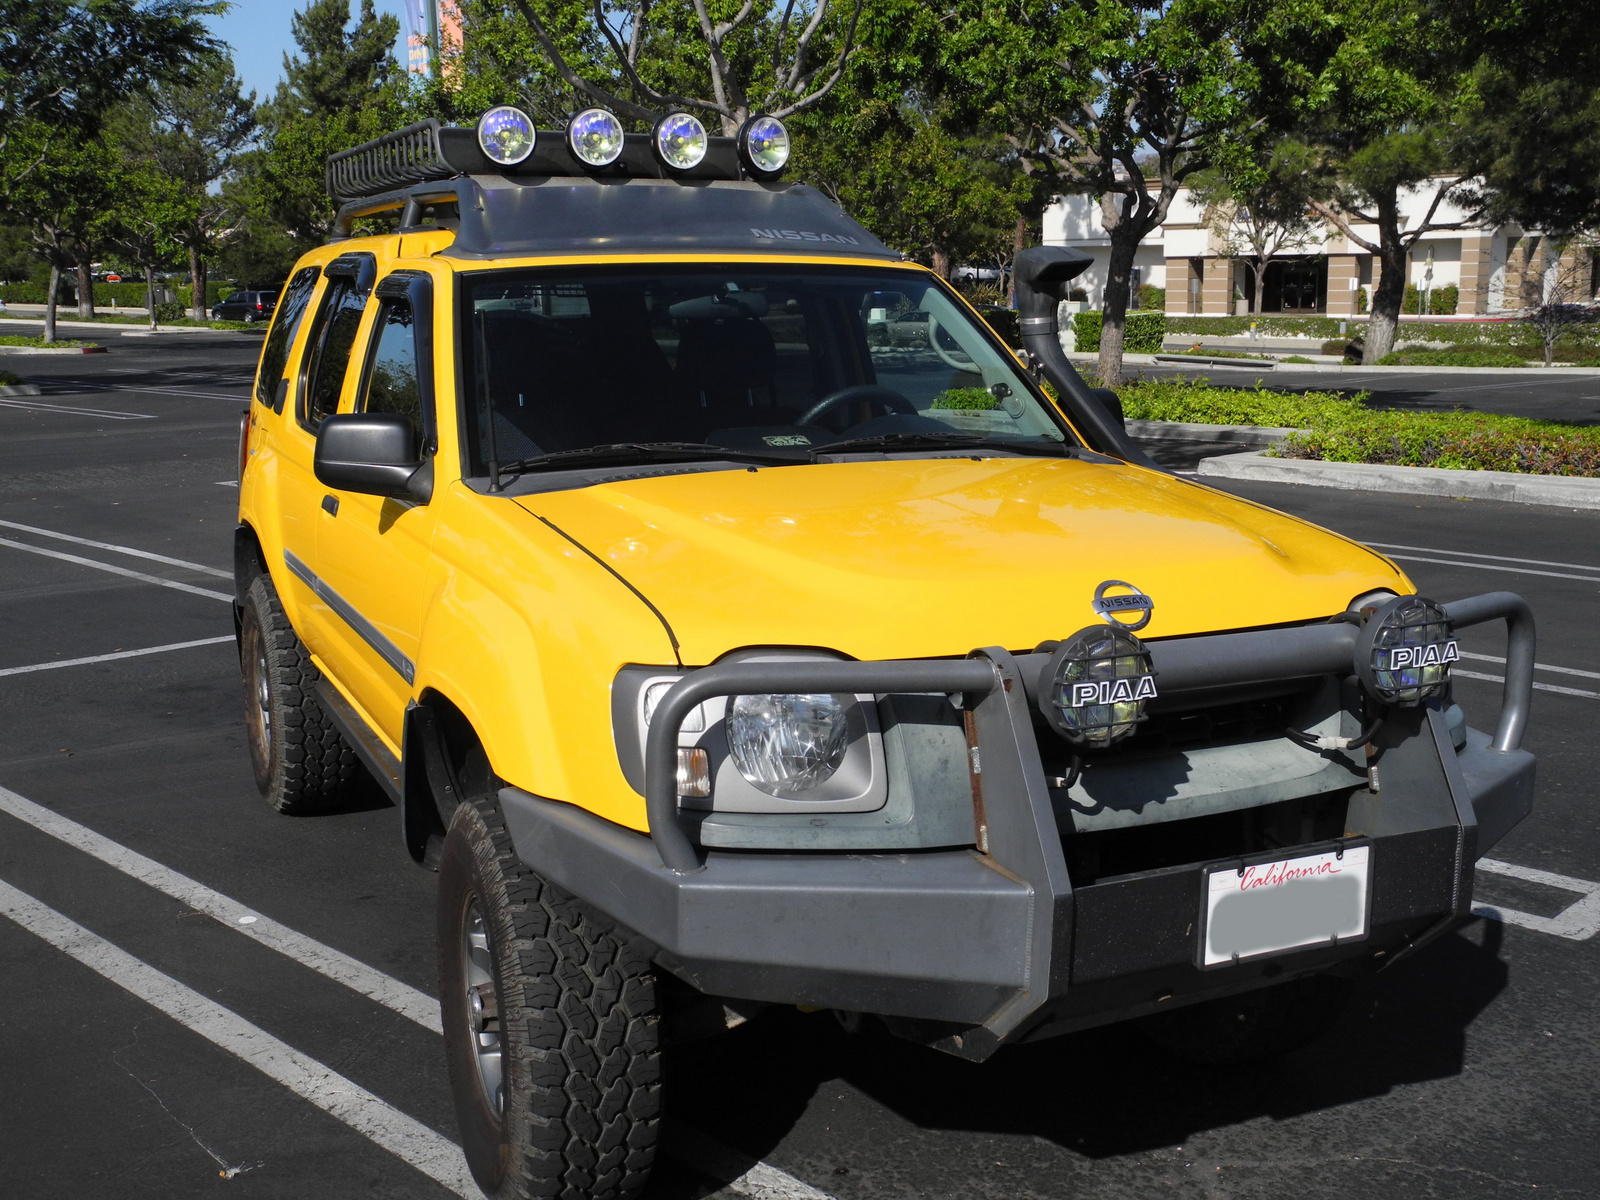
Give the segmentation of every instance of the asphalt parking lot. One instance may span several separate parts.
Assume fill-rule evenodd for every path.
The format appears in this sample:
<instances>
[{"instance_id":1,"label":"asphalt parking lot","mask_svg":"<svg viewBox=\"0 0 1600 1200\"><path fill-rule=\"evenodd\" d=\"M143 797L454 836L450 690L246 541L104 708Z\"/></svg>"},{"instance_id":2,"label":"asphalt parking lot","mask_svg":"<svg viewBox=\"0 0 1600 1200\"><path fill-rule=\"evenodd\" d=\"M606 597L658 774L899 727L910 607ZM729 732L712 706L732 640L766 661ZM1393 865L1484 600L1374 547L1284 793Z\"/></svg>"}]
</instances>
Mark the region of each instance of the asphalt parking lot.
<instances>
[{"instance_id":1,"label":"asphalt parking lot","mask_svg":"<svg viewBox=\"0 0 1600 1200\"><path fill-rule=\"evenodd\" d=\"M250 336L147 338L97 357L0 358L42 385L45 395L0 401L0 915L0 1195L10 1198L475 1196L459 1157L433 1009L433 877L405 856L396 811L378 797L331 815L297 819L274 815L255 793L243 734L229 606L236 430L260 341ZM1539 616L1541 666L1527 745L1541 756L1537 812L1490 854L1508 867L1480 874L1479 898L1505 919L1478 919L1377 979L1319 1043L1266 1067L1224 1072L1181 1065L1129 1028L1111 1027L1005 1052L979 1067L893 1040L845 1035L826 1013L770 1012L723 1038L674 1050L673 1150L650 1192L660 1200L722 1195L781 1200L897 1198L1396 1197L1600 1196L1600 1007L1600 834L1593 779L1600 770L1600 514L1236 482L1227 489L1378 545L1440 600L1499 588L1522 592ZM1476 726L1492 727L1498 696L1498 636L1487 628L1467 632L1456 692Z\"/></svg>"}]
</instances>

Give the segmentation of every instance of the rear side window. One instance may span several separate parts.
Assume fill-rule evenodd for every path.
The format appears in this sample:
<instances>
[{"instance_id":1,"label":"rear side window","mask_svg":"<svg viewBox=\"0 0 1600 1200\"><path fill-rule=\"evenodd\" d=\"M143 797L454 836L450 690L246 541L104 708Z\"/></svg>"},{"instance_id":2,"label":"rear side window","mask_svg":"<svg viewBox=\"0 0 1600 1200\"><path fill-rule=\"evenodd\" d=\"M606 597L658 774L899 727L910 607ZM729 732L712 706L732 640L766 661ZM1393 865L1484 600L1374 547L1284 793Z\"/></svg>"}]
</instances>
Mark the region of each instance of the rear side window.
<instances>
[{"instance_id":1,"label":"rear side window","mask_svg":"<svg viewBox=\"0 0 1600 1200\"><path fill-rule=\"evenodd\" d=\"M419 440L423 434L425 418L418 375L418 360L413 311L409 300L385 298L374 333L374 346L361 407L363 411L401 414L410 418Z\"/></svg>"},{"instance_id":2,"label":"rear side window","mask_svg":"<svg viewBox=\"0 0 1600 1200\"><path fill-rule=\"evenodd\" d=\"M341 278L334 281L325 298L319 316L319 326L313 333L315 345L307 374L302 424L314 431L324 418L336 412L346 372L369 291L350 279Z\"/></svg>"},{"instance_id":3,"label":"rear side window","mask_svg":"<svg viewBox=\"0 0 1600 1200\"><path fill-rule=\"evenodd\" d=\"M297 272L287 286L283 303L277 306L272 326L264 346L257 382L257 399L265 405L274 406L279 384L283 377L290 348L319 276L319 268L309 267Z\"/></svg>"}]
</instances>

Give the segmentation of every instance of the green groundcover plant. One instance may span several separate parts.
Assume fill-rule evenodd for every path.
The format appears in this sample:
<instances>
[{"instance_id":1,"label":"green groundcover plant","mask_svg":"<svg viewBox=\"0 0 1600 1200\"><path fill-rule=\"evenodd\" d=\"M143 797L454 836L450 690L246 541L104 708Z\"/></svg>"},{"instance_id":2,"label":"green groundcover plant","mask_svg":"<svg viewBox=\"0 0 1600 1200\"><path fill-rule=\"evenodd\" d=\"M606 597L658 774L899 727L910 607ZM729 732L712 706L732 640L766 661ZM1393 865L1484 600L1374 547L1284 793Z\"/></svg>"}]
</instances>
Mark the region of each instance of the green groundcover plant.
<instances>
[{"instance_id":1,"label":"green groundcover plant","mask_svg":"<svg viewBox=\"0 0 1600 1200\"><path fill-rule=\"evenodd\" d=\"M1313 393L1287 394L1257 386L1249 389L1215 387L1204 379L1191 381L1143 381L1125 386L1119 392L1127 418L1135 419L1293 428L1297 431L1268 452L1283 458L1576 476L1600 477L1600 428L1475 412L1421 413L1374 410L1366 404L1366 394Z\"/></svg>"},{"instance_id":2,"label":"green groundcover plant","mask_svg":"<svg viewBox=\"0 0 1600 1200\"><path fill-rule=\"evenodd\" d=\"M1528 358L1516 352L1501 350L1448 349L1444 350L1406 349L1388 354L1379 359L1378 365L1494 367L1524 367L1528 365Z\"/></svg>"},{"instance_id":3,"label":"green groundcover plant","mask_svg":"<svg viewBox=\"0 0 1600 1200\"><path fill-rule=\"evenodd\" d=\"M41 336L35 337L11 336L0 336L0 346L33 347L43 347L47 345ZM47 344L56 348L79 348L94 347L96 343L82 341L64 340L57 340L56 342Z\"/></svg>"},{"instance_id":4,"label":"green groundcover plant","mask_svg":"<svg viewBox=\"0 0 1600 1200\"><path fill-rule=\"evenodd\" d=\"M24 383L23 378L9 371L0 370L0 386L16 386Z\"/></svg>"}]
</instances>

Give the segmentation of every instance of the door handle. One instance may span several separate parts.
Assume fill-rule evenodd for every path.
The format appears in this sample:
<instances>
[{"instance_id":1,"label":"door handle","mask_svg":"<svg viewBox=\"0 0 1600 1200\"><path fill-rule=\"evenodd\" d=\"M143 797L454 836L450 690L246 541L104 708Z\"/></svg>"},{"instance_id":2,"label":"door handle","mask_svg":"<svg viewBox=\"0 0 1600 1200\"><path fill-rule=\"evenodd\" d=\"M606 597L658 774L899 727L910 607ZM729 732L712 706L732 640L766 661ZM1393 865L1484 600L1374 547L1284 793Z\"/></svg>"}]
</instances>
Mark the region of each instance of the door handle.
<instances>
[{"instance_id":1,"label":"door handle","mask_svg":"<svg viewBox=\"0 0 1600 1200\"><path fill-rule=\"evenodd\" d=\"M324 496L321 502L321 508L331 516L337 516L339 506L339 502L338 498L330 494Z\"/></svg>"}]
</instances>

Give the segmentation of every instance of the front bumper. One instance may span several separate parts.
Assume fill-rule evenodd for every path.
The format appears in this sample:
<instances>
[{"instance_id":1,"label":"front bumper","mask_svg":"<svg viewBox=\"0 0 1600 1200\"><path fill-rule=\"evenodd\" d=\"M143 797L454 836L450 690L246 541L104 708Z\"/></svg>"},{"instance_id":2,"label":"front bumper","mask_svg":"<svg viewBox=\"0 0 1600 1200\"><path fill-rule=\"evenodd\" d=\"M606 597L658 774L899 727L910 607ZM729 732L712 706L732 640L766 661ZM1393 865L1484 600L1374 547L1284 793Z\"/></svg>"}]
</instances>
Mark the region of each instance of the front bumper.
<instances>
[{"instance_id":1,"label":"front bumper","mask_svg":"<svg viewBox=\"0 0 1600 1200\"><path fill-rule=\"evenodd\" d=\"M518 854L527 864L654 943L661 964L708 994L884 1014L947 1050L981 1060L1005 1041L1027 1040L1330 969L1372 969L1394 961L1467 917L1475 860L1531 810L1535 759L1519 747L1531 695L1533 622L1521 599L1501 592L1445 606L1456 627L1504 618L1509 626L1507 681L1500 722L1493 737L1470 730L1458 751L1439 702L1393 715L1386 733L1380 793L1357 788L1350 800L1345 834L1371 845L1373 886L1366 939L1203 971L1195 965L1203 861L1074 883L1046 780L1031 713L1042 657L988 649L956 661L860 663L817 661L728 665L691 672L660 702L645 752L650 837L579 810L507 787L500 798ZM672 729L706 696L773 691L960 692L968 718L977 849L871 854L697 851L677 820ZM1165 693L1349 672L1355 628L1333 624L1151 643Z\"/></svg>"}]
</instances>

